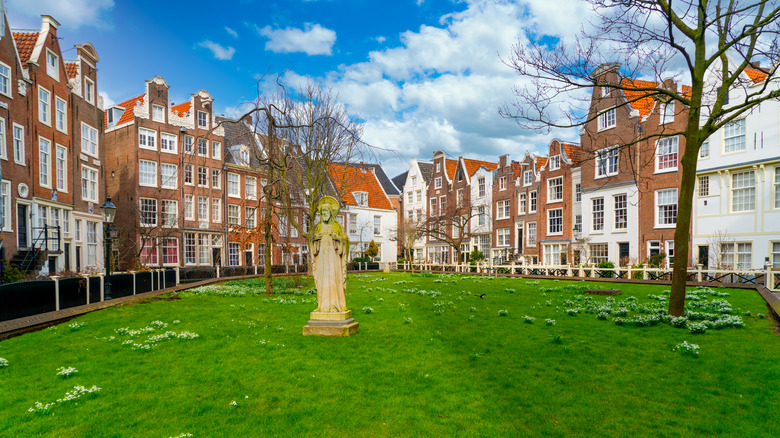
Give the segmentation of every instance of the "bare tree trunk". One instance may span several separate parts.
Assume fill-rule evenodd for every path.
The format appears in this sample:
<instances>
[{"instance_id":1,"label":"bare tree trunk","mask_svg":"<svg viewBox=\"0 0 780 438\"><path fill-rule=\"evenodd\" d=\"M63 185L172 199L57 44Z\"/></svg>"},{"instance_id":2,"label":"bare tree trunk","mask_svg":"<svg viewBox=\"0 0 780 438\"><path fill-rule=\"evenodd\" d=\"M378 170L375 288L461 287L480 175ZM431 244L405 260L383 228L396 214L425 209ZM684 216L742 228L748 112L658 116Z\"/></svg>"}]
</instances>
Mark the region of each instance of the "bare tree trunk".
<instances>
[{"instance_id":1,"label":"bare tree trunk","mask_svg":"<svg viewBox=\"0 0 780 438\"><path fill-rule=\"evenodd\" d=\"M264 275L267 295L273 295L272 271L272 252L273 238L272 231L273 209L274 164L274 150L276 146L274 140L274 119L267 114L269 124L268 131L269 131L268 168L267 182L264 188L266 205L265 206L264 237L265 241L264 262Z\"/></svg>"},{"instance_id":2,"label":"bare tree trunk","mask_svg":"<svg viewBox=\"0 0 780 438\"><path fill-rule=\"evenodd\" d=\"M674 241L675 257L673 263L672 285L668 308L669 315L677 317L684 315L688 263L689 257L691 220L692 216L693 196L696 179L696 167L700 144L695 139L687 138L685 151L681 159L682 171L678 201L678 208ZM689 134L689 137L698 137L698 133L693 135Z\"/></svg>"}]
</instances>

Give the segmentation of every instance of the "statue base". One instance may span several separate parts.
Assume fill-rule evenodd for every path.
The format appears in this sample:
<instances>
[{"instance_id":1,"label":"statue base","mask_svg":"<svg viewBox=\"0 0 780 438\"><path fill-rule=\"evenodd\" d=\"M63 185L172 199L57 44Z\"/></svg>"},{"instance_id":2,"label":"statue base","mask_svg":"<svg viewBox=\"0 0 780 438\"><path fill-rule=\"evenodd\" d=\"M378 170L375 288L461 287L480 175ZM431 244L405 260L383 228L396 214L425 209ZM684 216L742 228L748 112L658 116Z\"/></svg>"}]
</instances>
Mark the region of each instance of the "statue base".
<instances>
[{"instance_id":1,"label":"statue base","mask_svg":"<svg viewBox=\"0 0 780 438\"><path fill-rule=\"evenodd\" d=\"M347 337L359 332L359 323L355 321L350 310L342 312L311 312L309 321L307 325L303 327L303 336L309 336Z\"/></svg>"}]
</instances>

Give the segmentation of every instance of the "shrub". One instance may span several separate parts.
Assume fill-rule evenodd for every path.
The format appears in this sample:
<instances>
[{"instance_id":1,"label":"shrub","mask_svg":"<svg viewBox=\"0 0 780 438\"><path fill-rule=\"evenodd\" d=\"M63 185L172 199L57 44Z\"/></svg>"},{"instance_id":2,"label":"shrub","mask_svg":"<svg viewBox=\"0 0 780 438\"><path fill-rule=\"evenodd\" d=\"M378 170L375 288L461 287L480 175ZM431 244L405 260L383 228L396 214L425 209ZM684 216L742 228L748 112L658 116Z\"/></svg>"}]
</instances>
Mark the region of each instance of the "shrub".
<instances>
[{"instance_id":1,"label":"shrub","mask_svg":"<svg viewBox=\"0 0 780 438\"><path fill-rule=\"evenodd\" d=\"M504 309L500 310L498 312L499 317L500 316L508 316L508 310Z\"/></svg>"},{"instance_id":2,"label":"shrub","mask_svg":"<svg viewBox=\"0 0 780 438\"><path fill-rule=\"evenodd\" d=\"M707 331L707 326L703 323L699 323L691 322L689 321L686 326L689 330L691 334L703 334Z\"/></svg>"},{"instance_id":3,"label":"shrub","mask_svg":"<svg viewBox=\"0 0 780 438\"><path fill-rule=\"evenodd\" d=\"M556 321L552 319L546 319L546 325L551 326L555 325L556 323Z\"/></svg>"},{"instance_id":4,"label":"shrub","mask_svg":"<svg viewBox=\"0 0 780 438\"><path fill-rule=\"evenodd\" d=\"M695 344L688 344L686 340L681 343L676 345L673 351L678 351L682 354L694 357L699 357L699 345Z\"/></svg>"},{"instance_id":5,"label":"shrub","mask_svg":"<svg viewBox=\"0 0 780 438\"><path fill-rule=\"evenodd\" d=\"M9 264L8 261L2 261L3 267L2 283L10 283L22 281L25 279L25 274L17 268Z\"/></svg>"},{"instance_id":6,"label":"shrub","mask_svg":"<svg viewBox=\"0 0 780 438\"><path fill-rule=\"evenodd\" d=\"M475 248L469 255L469 261L473 263L485 260L485 256L484 255L480 250Z\"/></svg>"},{"instance_id":7,"label":"shrub","mask_svg":"<svg viewBox=\"0 0 780 438\"><path fill-rule=\"evenodd\" d=\"M374 312L374 309L370 307L366 306L367 307L363 307L362 310L365 314L370 314Z\"/></svg>"},{"instance_id":8,"label":"shrub","mask_svg":"<svg viewBox=\"0 0 780 438\"><path fill-rule=\"evenodd\" d=\"M528 324L532 324L535 319L535 318L528 315L525 315L524 318L524 323Z\"/></svg>"},{"instance_id":9,"label":"shrub","mask_svg":"<svg viewBox=\"0 0 780 438\"><path fill-rule=\"evenodd\" d=\"M670 321L669 322L673 327L680 328L685 328L688 321L687 320L684 316L680 317L672 317Z\"/></svg>"},{"instance_id":10,"label":"shrub","mask_svg":"<svg viewBox=\"0 0 780 438\"><path fill-rule=\"evenodd\" d=\"M606 260L598 264L598 268L606 269L615 267L613 262ZM615 274L614 271L608 270L610 271L599 271L601 277L604 278L613 278Z\"/></svg>"},{"instance_id":11,"label":"shrub","mask_svg":"<svg viewBox=\"0 0 780 438\"><path fill-rule=\"evenodd\" d=\"M571 308L572 309L565 309L565 312L570 316L575 316L579 313L579 309L575 309Z\"/></svg>"}]
</instances>

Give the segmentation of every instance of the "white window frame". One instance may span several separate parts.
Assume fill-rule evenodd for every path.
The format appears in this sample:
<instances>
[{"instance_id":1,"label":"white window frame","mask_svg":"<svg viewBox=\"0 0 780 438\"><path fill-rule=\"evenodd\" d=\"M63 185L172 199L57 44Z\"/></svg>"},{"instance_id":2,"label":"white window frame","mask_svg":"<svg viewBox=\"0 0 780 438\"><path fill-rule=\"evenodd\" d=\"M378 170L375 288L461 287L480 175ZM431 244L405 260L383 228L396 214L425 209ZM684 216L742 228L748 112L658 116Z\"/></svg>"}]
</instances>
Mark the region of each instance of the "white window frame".
<instances>
[{"instance_id":1,"label":"white window frame","mask_svg":"<svg viewBox=\"0 0 780 438\"><path fill-rule=\"evenodd\" d=\"M55 150L56 148L55 157L56 180L57 192L68 193L68 151L66 147L56 143Z\"/></svg>"},{"instance_id":2,"label":"white window frame","mask_svg":"<svg viewBox=\"0 0 780 438\"><path fill-rule=\"evenodd\" d=\"M547 212L548 235L563 235L563 208L556 208L554 209L548 209ZM558 230L554 230L553 224L553 220L556 220L556 228L560 228Z\"/></svg>"},{"instance_id":3,"label":"white window frame","mask_svg":"<svg viewBox=\"0 0 780 438\"><path fill-rule=\"evenodd\" d=\"M12 131L14 160L15 163L26 167L25 135L25 126L15 123L13 123Z\"/></svg>"},{"instance_id":4,"label":"white window frame","mask_svg":"<svg viewBox=\"0 0 780 438\"><path fill-rule=\"evenodd\" d=\"M751 212L756 210L756 175L754 170L745 170L738 172L734 172L730 174L731 182L731 194L730 211L736 213ZM745 201L749 199L749 202L740 204L738 210L736 202L742 200L743 196ZM746 176L749 174L751 179L743 178L738 181L738 176ZM752 179L752 186L745 185ZM739 199L737 195L740 195Z\"/></svg>"},{"instance_id":5,"label":"white window frame","mask_svg":"<svg viewBox=\"0 0 780 438\"><path fill-rule=\"evenodd\" d=\"M598 132L608 130L614 128L616 125L616 108L612 107L601 112L598 116Z\"/></svg>"},{"instance_id":6,"label":"white window frame","mask_svg":"<svg viewBox=\"0 0 780 438\"><path fill-rule=\"evenodd\" d=\"M94 101L96 92L95 87L95 82L90 79L85 77L84 95L84 99L88 102L94 105Z\"/></svg>"},{"instance_id":7,"label":"white window frame","mask_svg":"<svg viewBox=\"0 0 780 438\"><path fill-rule=\"evenodd\" d=\"M213 189L221 189L221 169L213 168L211 170L211 180L212 178L211 184Z\"/></svg>"},{"instance_id":8,"label":"white window frame","mask_svg":"<svg viewBox=\"0 0 780 438\"><path fill-rule=\"evenodd\" d=\"M156 141L157 131L145 128L139 128L139 139L138 144L140 149L157 150Z\"/></svg>"},{"instance_id":9,"label":"white window frame","mask_svg":"<svg viewBox=\"0 0 780 438\"><path fill-rule=\"evenodd\" d=\"M99 150L99 134L97 129L83 122L81 124L81 152L90 156L97 158Z\"/></svg>"},{"instance_id":10,"label":"white window frame","mask_svg":"<svg viewBox=\"0 0 780 438\"><path fill-rule=\"evenodd\" d=\"M11 189L12 185L11 181L5 180L0 181L0 226L2 231L9 232L13 231L11 226L13 217L12 212L12 200Z\"/></svg>"},{"instance_id":11,"label":"white window frame","mask_svg":"<svg viewBox=\"0 0 780 438\"><path fill-rule=\"evenodd\" d=\"M501 191L506 190L506 176L503 176L499 177L499 190Z\"/></svg>"},{"instance_id":12,"label":"white window frame","mask_svg":"<svg viewBox=\"0 0 780 438\"><path fill-rule=\"evenodd\" d=\"M486 188L486 178L484 177L479 177L478 180L478 197L481 198L485 197L487 193Z\"/></svg>"},{"instance_id":13,"label":"white window frame","mask_svg":"<svg viewBox=\"0 0 780 438\"><path fill-rule=\"evenodd\" d=\"M780 166L775 166L774 168L773 191L774 199L773 203L774 209L780 209Z\"/></svg>"},{"instance_id":14,"label":"white window frame","mask_svg":"<svg viewBox=\"0 0 780 438\"><path fill-rule=\"evenodd\" d=\"M436 177L434 180L434 189L440 189L442 186L442 177Z\"/></svg>"},{"instance_id":15,"label":"white window frame","mask_svg":"<svg viewBox=\"0 0 780 438\"><path fill-rule=\"evenodd\" d=\"M48 126L51 126L51 100L52 93L45 88L39 85L38 88L38 120L42 123ZM42 92L46 96L45 100L42 96Z\"/></svg>"},{"instance_id":16,"label":"white window frame","mask_svg":"<svg viewBox=\"0 0 780 438\"><path fill-rule=\"evenodd\" d=\"M528 222L526 225L526 234L525 238L526 242L526 247L535 247L537 242L537 231L536 222Z\"/></svg>"},{"instance_id":17,"label":"white window frame","mask_svg":"<svg viewBox=\"0 0 780 438\"><path fill-rule=\"evenodd\" d=\"M203 187L208 188L209 184L209 168L205 166L197 166L197 187Z\"/></svg>"},{"instance_id":18,"label":"white window frame","mask_svg":"<svg viewBox=\"0 0 780 438\"><path fill-rule=\"evenodd\" d=\"M162 199L160 202L160 207L161 223L162 227L169 228L173 228L178 227L178 201L169 199Z\"/></svg>"},{"instance_id":19,"label":"white window frame","mask_svg":"<svg viewBox=\"0 0 780 438\"><path fill-rule=\"evenodd\" d=\"M13 94L12 70L10 66L0 61L0 94L4 95L10 98L13 98L12 92Z\"/></svg>"},{"instance_id":20,"label":"white window frame","mask_svg":"<svg viewBox=\"0 0 780 438\"><path fill-rule=\"evenodd\" d=\"M197 214L199 222L209 222L209 215L210 209L209 202L209 198L205 196L198 196Z\"/></svg>"},{"instance_id":21,"label":"white window frame","mask_svg":"<svg viewBox=\"0 0 780 438\"><path fill-rule=\"evenodd\" d=\"M46 55L45 59L47 75L53 78L57 81L59 81L59 56L49 49L47 47L46 51ZM53 60L53 64L50 63L50 59Z\"/></svg>"},{"instance_id":22,"label":"white window frame","mask_svg":"<svg viewBox=\"0 0 780 438\"><path fill-rule=\"evenodd\" d=\"M195 220L195 214L194 195L190 194L184 194L184 219L192 221Z\"/></svg>"},{"instance_id":23,"label":"white window frame","mask_svg":"<svg viewBox=\"0 0 780 438\"><path fill-rule=\"evenodd\" d=\"M679 156L679 141L678 136L660 138L656 141L655 158L655 173L660 173L673 172L678 170Z\"/></svg>"},{"instance_id":24,"label":"white window frame","mask_svg":"<svg viewBox=\"0 0 780 438\"><path fill-rule=\"evenodd\" d=\"M67 101L57 96L55 98L55 126L58 131L65 133L67 133L68 120L67 119ZM60 108L60 103L62 106L62 111Z\"/></svg>"},{"instance_id":25,"label":"white window frame","mask_svg":"<svg viewBox=\"0 0 780 438\"><path fill-rule=\"evenodd\" d=\"M617 194L613 196L613 231L627 231L628 227L628 196L625 192L621 194Z\"/></svg>"},{"instance_id":26,"label":"white window frame","mask_svg":"<svg viewBox=\"0 0 780 438\"><path fill-rule=\"evenodd\" d=\"M201 157L205 157L208 158L208 139L200 137L198 138L197 139L197 145L196 143L197 151L197 155ZM203 148L201 148L201 145L203 145Z\"/></svg>"},{"instance_id":27,"label":"white window frame","mask_svg":"<svg viewBox=\"0 0 780 438\"><path fill-rule=\"evenodd\" d=\"M6 120L0 116L0 159L6 160L8 159L7 150L7 137Z\"/></svg>"},{"instance_id":28,"label":"white window frame","mask_svg":"<svg viewBox=\"0 0 780 438\"><path fill-rule=\"evenodd\" d=\"M697 177L697 193L699 197L705 197L710 196L710 175L705 175Z\"/></svg>"},{"instance_id":29,"label":"white window frame","mask_svg":"<svg viewBox=\"0 0 780 438\"><path fill-rule=\"evenodd\" d=\"M655 223L656 228L676 228L676 218L678 210L678 189L675 188L655 190ZM667 197L667 194L674 197L674 203L670 202L666 199L661 199ZM670 220L671 214L672 210L674 218Z\"/></svg>"},{"instance_id":30,"label":"white window frame","mask_svg":"<svg viewBox=\"0 0 780 438\"><path fill-rule=\"evenodd\" d=\"M165 106L156 104L152 104L152 120L154 121L161 122L165 123Z\"/></svg>"},{"instance_id":31,"label":"white window frame","mask_svg":"<svg viewBox=\"0 0 780 438\"><path fill-rule=\"evenodd\" d=\"M198 128L203 128L208 129L208 113L205 111L197 111L197 120L196 120Z\"/></svg>"},{"instance_id":32,"label":"white window frame","mask_svg":"<svg viewBox=\"0 0 780 438\"><path fill-rule=\"evenodd\" d=\"M529 194L529 211L528 209L529 214L532 214L537 212L538 208L538 199L537 192L532 190Z\"/></svg>"},{"instance_id":33,"label":"white window frame","mask_svg":"<svg viewBox=\"0 0 780 438\"><path fill-rule=\"evenodd\" d=\"M99 170L82 164L81 168L82 182L82 200L95 203L97 202L100 195L98 183L99 174ZM90 197L89 194L94 190L94 197Z\"/></svg>"},{"instance_id":34,"label":"white window frame","mask_svg":"<svg viewBox=\"0 0 780 438\"><path fill-rule=\"evenodd\" d=\"M605 225L605 203L603 197L591 198L591 219L591 231L597 233L603 233ZM600 222L600 226L596 227L598 222ZM600 207L599 209L596 208L598 203Z\"/></svg>"},{"instance_id":35,"label":"white window frame","mask_svg":"<svg viewBox=\"0 0 780 438\"><path fill-rule=\"evenodd\" d=\"M227 182L228 196L235 198L240 198L240 185L241 179L239 174L228 172L228 184Z\"/></svg>"},{"instance_id":36,"label":"white window frame","mask_svg":"<svg viewBox=\"0 0 780 438\"><path fill-rule=\"evenodd\" d=\"M522 193L518 194L518 215L524 215L526 211L526 207L527 197L526 193Z\"/></svg>"},{"instance_id":37,"label":"white window frame","mask_svg":"<svg viewBox=\"0 0 780 438\"><path fill-rule=\"evenodd\" d=\"M533 180L532 170L526 170L528 171L524 171L523 178L523 186L529 186L532 184Z\"/></svg>"},{"instance_id":38,"label":"white window frame","mask_svg":"<svg viewBox=\"0 0 780 438\"><path fill-rule=\"evenodd\" d=\"M227 213L228 211L227 222L228 225L233 225L240 226L241 222L241 215L240 206L236 204L228 204ZM282 221L281 219L285 216L280 216L279 231L280 235L282 235Z\"/></svg>"},{"instance_id":39,"label":"white window frame","mask_svg":"<svg viewBox=\"0 0 780 438\"><path fill-rule=\"evenodd\" d=\"M159 222L158 218L159 214L158 204L158 200L154 198L140 197L139 200L139 220L140 226L145 227L153 227L157 226ZM145 200L147 206L154 205L154 210L145 210L144 204ZM148 221L149 217L145 215L153 212L153 221Z\"/></svg>"},{"instance_id":40,"label":"white window frame","mask_svg":"<svg viewBox=\"0 0 780 438\"><path fill-rule=\"evenodd\" d=\"M619 173L619 157L620 155L618 146L612 146L612 147L600 149L596 152L595 163L595 179L614 176ZM612 168L614 163L614 169ZM604 163L602 167L602 163Z\"/></svg>"},{"instance_id":41,"label":"white window frame","mask_svg":"<svg viewBox=\"0 0 780 438\"><path fill-rule=\"evenodd\" d=\"M185 135L184 138L184 144L183 149L185 153L193 153L194 149L194 137L190 135Z\"/></svg>"},{"instance_id":42,"label":"white window frame","mask_svg":"<svg viewBox=\"0 0 780 438\"><path fill-rule=\"evenodd\" d=\"M376 236L381 236L382 234L382 217L379 215L374 215L373 220L373 235Z\"/></svg>"},{"instance_id":43,"label":"white window frame","mask_svg":"<svg viewBox=\"0 0 780 438\"><path fill-rule=\"evenodd\" d=\"M165 153L178 154L178 137L174 134L169 133L160 131L160 151Z\"/></svg>"},{"instance_id":44,"label":"white window frame","mask_svg":"<svg viewBox=\"0 0 780 438\"><path fill-rule=\"evenodd\" d=\"M51 153L52 145L51 141L39 135L38 141L39 147L39 167L38 178L40 187L51 188L51 172L52 164Z\"/></svg>"},{"instance_id":45,"label":"white window frame","mask_svg":"<svg viewBox=\"0 0 780 438\"><path fill-rule=\"evenodd\" d=\"M143 159L139 159L138 176L139 174L138 181L139 185L145 187L158 187L157 168L157 162ZM144 175L149 175L149 169L152 169L151 177L153 178L153 182L144 181ZM144 172L144 167L145 165L148 171Z\"/></svg>"},{"instance_id":46,"label":"white window frame","mask_svg":"<svg viewBox=\"0 0 780 438\"><path fill-rule=\"evenodd\" d=\"M161 188L170 189L176 189L178 186L178 165L176 164L160 162ZM164 169L172 170L172 172L165 172Z\"/></svg>"},{"instance_id":47,"label":"white window frame","mask_svg":"<svg viewBox=\"0 0 780 438\"><path fill-rule=\"evenodd\" d=\"M660 119L659 124L666 124L674 122L675 110L675 101L671 101L665 104L661 104L660 109Z\"/></svg>"},{"instance_id":48,"label":"white window frame","mask_svg":"<svg viewBox=\"0 0 780 438\"><path fill-rule=\"evenodd\" d=\"M505 200L500 200L496 202L497 210L497 215L496 219L499 220L505 219L509 219L510 215L510 210L511 208L509 199Z\"/></svg>"},{"instance_id":49,"label":"white window frame","mask_svg":"<svg viewBox=\"0 0 780 438\"><path fill-rule=\"evenodd\" d=\"M723 128L722 153L725 155L746 152L746 143L747 139L746 134L746 120L743 118L727 123ZM741 143L739 142L739 137L743 137ZM741 144L741 148L737 149L736 146L738 146Z\"/></svg>"},{"instance_id":50,"label":"white window frame","mask_svg":"<svg viewBox=\"0 0 780 438\"><path fill-rule=\"evenodd\" d=\"M211 205L211 218L212 222L217 223L221 223L221 198L212 198Z\"/></svg>"},{"instance_id":51,"label":"white window frame","mask_svg":"<svg viewBox=\"0 0 780 438\"><path fill-rule=\"evenodd\" d=\"M221 148L221 142L216 141L212 141L212 158L215 159L221 159L221 153L222 155Z\"/></svg>"},{"instance_id":52,"label":"white window frame","mask_svg":"<svg viewBox=\"0 0 780 438\"><path fill-rule=\"evenodd\" d=\"M185 185L194 186L195 182L194 175L195 170L193 164L183 164L183 182Z\"/></svg>"},{"instance_id":53,"label":"white window frame","mask_svg":"<svg viewBox=\"0 0 780 438\"><path fill-rule=\"evenodd\" d=\"M510 228L500 228L496 230L496 238L497 246L506 247L511 246L511 233Z\"/></svg>"},{"instance_id":54,"label":"white window frame","mask_svg":"<svg viewBox=\"0 0 780 438\"><path fill-rule=\"evenodd\" d=\"M249 200L257 200L257 181L255 177L245 176L244 180L245 190L245 198Z\"/></svg>"},{"instance_id":55,"label":"white window frame","mask_svg":"<svg viewBox=\"0 0 780 438\"><path fill-rule=\"evenodd\" d=\"M547 197L547 202L550 203L555 202L559 202L563 200L563 176L560 177L550 178L547 180L548 184Z\"/></svg>"},{"instance_id":56,"label":"white window frame","mask_svg":"<svg viewBox=\"0 0 780 438\"><path fill-rule=\"evenodd\" d=\"M560 168L560 156L559 154L557 155L551 156L549 160L549 169L550 171L559 170Z\"/></svg>"}]
</instances>

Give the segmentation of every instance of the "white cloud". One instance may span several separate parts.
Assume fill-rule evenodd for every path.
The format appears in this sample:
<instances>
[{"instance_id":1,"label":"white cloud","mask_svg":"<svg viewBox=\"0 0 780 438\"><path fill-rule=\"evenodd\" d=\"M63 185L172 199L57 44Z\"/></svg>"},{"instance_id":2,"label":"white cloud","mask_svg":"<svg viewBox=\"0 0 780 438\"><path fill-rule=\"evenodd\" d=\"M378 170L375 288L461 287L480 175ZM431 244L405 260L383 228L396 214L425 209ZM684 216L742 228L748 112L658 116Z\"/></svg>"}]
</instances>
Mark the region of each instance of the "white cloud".
<instances>
[{"instance_id":1,"label":"white cloud","mask_svg":"<svg viewBox=\"0 0 780 438\"><path fill-rule=\"evenodd\" d=\"M105 91L100 91L99 94L102 97L103 101L103 108L105 109L109 108L115 104L116 102L111 98L108 95Z\"/></svg>"},{"instance_id":2,"label":"white cloud","mask_svg":"<svg viewBox=\"0 0 780 438\"><path fill-rule=\"evenodd\" d=\"M261 28L254 26L260 35L270 39L265 45L265 49L278 53L285 53L302 52L311 55L331 55L333 46L336 40L336 32L316 24L306 23L304 29L293 28L277 29L272 29L269 25Z\"/></svg>"},{"instance_id":3,"label":"white cloud","mask_svg":"<svg viewBox=\"0 0 780 438\"><path fill-rule=\"evenodd\" d=\"M382 36L378 36L374 39L380 44L385 42L386 41L386 37Z\"/></svg>"},{"instance_id":4,"label":"white cloud","mask_svg":"<svg viewBox=\"0 0 780 438\"><path fill-rule=\"evenodd\" d=\"M226 32L232 36L236 38L240 37L239 36L237 32L231 28L226 26L225 29Z\"/></svg>"},{"instance_id":5,"label":"white cloud","mask_svg":"<svg viewBox=\"0 0 780 438\"><path fill-rule=\"evenodd\" d=\"M11 14L17 13L32 17L39 17L42 12L52 16L65 27L76 28L83 26L92 26L102 28L111 27L110 20L105 16L114 6L114 0L8 0L8 9Z\"/></svg>"},{"instance_id":6,"label":"white cloud","mask_svg":"<svg viewBox=\"0 0 780 438\"><path fill-rule=\"evenodd\" d=\"M236 50L232 47L225 47L217 43L213 42L209 40L205 40L197 44L197 46L205 48L211 51L215 58L221 60L231 60Z\"/></svg>"}]
</instances>

